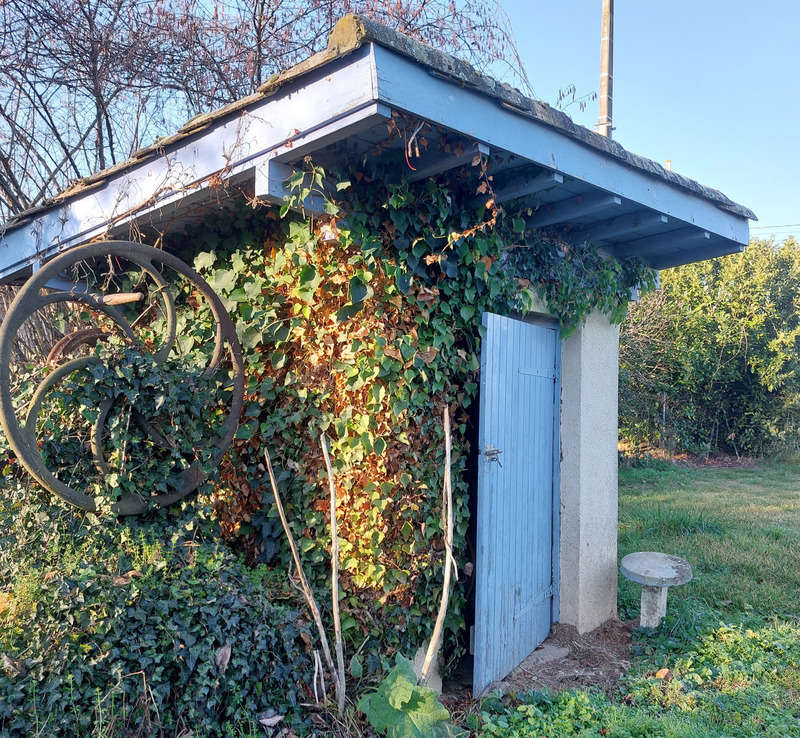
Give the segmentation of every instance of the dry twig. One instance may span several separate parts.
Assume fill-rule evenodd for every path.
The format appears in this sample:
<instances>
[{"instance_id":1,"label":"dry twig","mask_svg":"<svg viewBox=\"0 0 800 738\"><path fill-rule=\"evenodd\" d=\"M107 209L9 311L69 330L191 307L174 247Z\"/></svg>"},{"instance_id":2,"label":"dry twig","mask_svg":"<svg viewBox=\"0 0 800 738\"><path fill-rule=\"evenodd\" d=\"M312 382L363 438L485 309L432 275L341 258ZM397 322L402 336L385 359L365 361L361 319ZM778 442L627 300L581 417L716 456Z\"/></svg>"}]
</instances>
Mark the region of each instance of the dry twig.
<instances>
[{"instance_id":1,"label":"dry twig","mask_svg":"<svg viewBox=\"0 0 800 738\"><path fill-rule=\"evenodd\" d=\"M338 674L333 662L326 634L322 622L321 615L314 596L303 570L296 544L290 530L281 500L268 451L265 449L264 456L276 505L282 525L290 547L296 570L304 596L318 631L326 663L334 678L338 680Z\"/></svg>"},{"instance_id":2,"label":"dry twig","mask_svg":"<svg viewBox=\"0 0 800 738\"><path fill-rule=\"evenodd\" d=\"M345 704L346 691L344 657L338 597L338 569L339 561L338 538L338 527L336 509L336 496L333 471L329 455L326 435L322 432L320 440L328 476L330 496L331 536L331 576L332 610L334 625L336 658L337 662L336 687L338 711L342 714Z\"/></svg>"},{"instance_id":3,"label":"dry twig","mask_svg":"<svg viewBox=\"0 0 800 738\"><path fill-rule=\"evenodd\" d=\"M451 434L449 410L445 404L443 416L445 441L445 463L443 489L443 504L446 511L445 551L444 577L442 597L438 614L420 674L420 682L424 684L427 680L431 664L437 652L448 604L451 572L457 572L455 560L452 554L452 545L454 521L452 505L451 470Z\"/></svg>"}]
</instances>

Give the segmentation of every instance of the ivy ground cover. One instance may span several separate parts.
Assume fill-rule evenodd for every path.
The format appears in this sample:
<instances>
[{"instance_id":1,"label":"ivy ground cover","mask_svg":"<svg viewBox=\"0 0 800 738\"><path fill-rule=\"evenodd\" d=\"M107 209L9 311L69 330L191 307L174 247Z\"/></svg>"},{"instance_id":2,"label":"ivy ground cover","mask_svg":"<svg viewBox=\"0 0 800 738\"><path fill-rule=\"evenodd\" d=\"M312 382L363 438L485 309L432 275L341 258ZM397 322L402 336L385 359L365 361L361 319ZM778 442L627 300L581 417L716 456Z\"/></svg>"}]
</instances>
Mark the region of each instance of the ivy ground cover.
<instances>
[{"instance_id":1,"label":"ivy ground cover","mask_svg":"<svg viewBox=\"0 0 800 738\"><path fill-rule=\"evenodd\" d=\"M484 699L482 715L469 718L479 734L491 736L597 736L673 738L686 737L770 736L784 738L800 735L800 606L800 463L765 462L755 468L693 469L664 464L657 468L622 469L620 476L620 557L637 549L667 551L684 557L693 565L694 581L670 591L667 618L655 634L638 633L634 640L633 667L616 694L609 697L593 691L565 692L557 696L534 693L512 700ZM632 619L638 615L640 588L620 577L619 616Z\"/></svg>"}]
</instances>

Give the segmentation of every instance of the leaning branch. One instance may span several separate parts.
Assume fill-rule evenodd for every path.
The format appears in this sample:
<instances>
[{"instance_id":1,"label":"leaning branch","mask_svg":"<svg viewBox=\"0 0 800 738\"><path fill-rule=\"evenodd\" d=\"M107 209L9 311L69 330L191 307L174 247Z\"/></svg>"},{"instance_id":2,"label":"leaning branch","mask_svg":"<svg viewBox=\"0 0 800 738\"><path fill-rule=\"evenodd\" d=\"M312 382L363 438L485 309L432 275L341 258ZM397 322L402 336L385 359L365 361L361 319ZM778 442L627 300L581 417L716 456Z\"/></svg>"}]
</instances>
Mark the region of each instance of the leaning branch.
<instances>
[{"instance_id":1,"label":"leaning branch","mask_svg":"<svg viewBox=\"0 0 800 738\"><path fill-rule=\"evenodd\" d=\"M420 682L424 684L427 680L431 664L437 652L447 610L450 586L451 572L457 572L455 560L452 554L452 547L454 520L452 505L451 466L451 433L449 411L445 404L443 416L445 441L445 461L443 491L443 503L445 510L446 523L445 540L445 556L443 590L438 614L420 674Z\"/></svg>"},{"instance_id":2,"label":"leaning branch","mask_svg":"<svg viewBox=\"0 0 800 738\"><path fill-rule=\"evenodd\" d=\"M322 622L321 615L312 591L306 578L298 553L297 547L287 521L275 478L268 451L264 449L265 460L273 492L275 502L285 534L287 538L305 599L317 628L328 668L338 682L339 676L333 662L326 634Z\"/></svg>"},{"instance_id":3,"label":"leaning branch","mask_svg":"<svg viewBox=\"0 0 800 738\"><path fill-rule=\"evenodd\" d=\"M336 682L337 703L340 715L344 710L346 690L343 642L342 638L338 596L339 583L338 578L339 555L338 544L338 527L336 509L336 496L333 471L329 455L326 435L322 432L320 440L328 476L330 496L331 536L331 576L332 610L335 638L335 648L338 672Z\"/></svg>"}]
</instances>

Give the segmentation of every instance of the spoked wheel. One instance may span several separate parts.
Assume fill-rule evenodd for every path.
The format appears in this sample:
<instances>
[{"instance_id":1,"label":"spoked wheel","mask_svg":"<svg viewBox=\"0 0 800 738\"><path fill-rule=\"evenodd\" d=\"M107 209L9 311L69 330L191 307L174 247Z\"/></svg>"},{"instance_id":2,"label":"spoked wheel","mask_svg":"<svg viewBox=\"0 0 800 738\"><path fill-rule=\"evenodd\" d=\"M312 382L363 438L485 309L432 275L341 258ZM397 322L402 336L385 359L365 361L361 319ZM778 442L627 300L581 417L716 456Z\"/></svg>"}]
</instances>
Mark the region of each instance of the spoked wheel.
<instances>
[{"instance_id":1,"label":"spoked wheel","mask_svg":"<svg viewBox=\"0 0 800 738\"><path fill-rule=\"evenodd\" d=\"M242 409L244 378L242 353L234 327L220 299L199 274L175 256L153 247L126 241L105 241L74 248L48 262L28 280L15 297L0 328L0 423L18 460L40 485L81 509L96 512L97 503L90 489L116 488L112 510L119 515L140 514L153 505L168 506L200 487L206 477L204 469L216 467L232 441ZM49 306L69 309L94 324L84 328L71 325L43 359L33 392L20 408L12 395L12 355L17 335L30 317ZM219 394L210 410L190 401L195 417L214 416L206 437L199 438L195 422L192 437L179 443L180 428L158 417L159 402L142 404L125 384L131 373L130 361L144 356L145 373L149 365L171 366L172 385L163 387L158 400L178 394L191 397L194 386L214 387ZM146 440L139 445L163 459L177 460L177 466L156 489L132 489L137 471L132 463L113 466L105 447L110 419L119 424L119 413L124 413L132 437ZM94 407L81 406L80 412L88 428L83 432L71 432L60 447L57 424L46 419L48 402L65 401L80 393L75 388L82 378L89 382L102 375L105 394L93 397ZM187 344L193 347L185 381L175 381L175 366L182 366L176 357ZM195 314L201 313L213 345L191 327ZM58 459L58 448L75 450L68 462ZM142 380L144 384L158 382L156 370ZM125 485L115 483L121 473L130 477ZM84 487L75 469L86 470ZM118 379L121 385L115 389L106 385ZM81 451L87 458L75 461ZM187 454L188 443L196 452ZM57 291L47 291L56 283Z\"/></svg>"}]
</instances>

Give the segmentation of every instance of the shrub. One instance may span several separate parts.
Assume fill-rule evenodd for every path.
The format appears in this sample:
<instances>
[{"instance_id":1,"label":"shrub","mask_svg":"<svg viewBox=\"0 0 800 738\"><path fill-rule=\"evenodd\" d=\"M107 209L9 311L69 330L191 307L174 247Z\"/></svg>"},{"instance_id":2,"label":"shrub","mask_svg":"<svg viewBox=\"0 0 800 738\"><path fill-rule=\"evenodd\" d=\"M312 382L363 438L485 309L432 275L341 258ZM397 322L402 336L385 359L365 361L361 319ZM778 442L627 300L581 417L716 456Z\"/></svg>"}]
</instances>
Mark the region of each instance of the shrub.
<instances>
[{"instance_id":1,"label":"shrub","mask_svg":"<svg viewBox=\"0 0 800 738\"><path fill-rule=\"evenodd\" d=\"M307 653L311 638L307 622L299 616L284 580L265 587L262 575L246 568L220 541L201 498L175 510L154 512L142 519L103 520L56 503L21 484L7 465L2 480L3 494L0 498L0 650L5 668L0 674L0 736L40 735L71 736L124 735L127 728L142 728L142 735L176 735L183 729L193 729L195 738L243 734L266 710L274 710L303 732L299 705L313 670Z\"/></svg>"},{"instance_id":2,"label":"shrub","mask_svg":"<svg viewBox=\"0 0 800 738\"><path fill-rule=\"evenodd\" d=\"M783 449L796 450L800 444L798 417L800 393L800 365L797 348L800 326L798 295L800 291L800 245L792 238L778 246L766 241L752 241L743 253L666 270L661 275L662 289L647 295L630 309L620 334L620 436L630 443L698 453L726 452L762 455Z\"/></svg>"}]
</instances>

